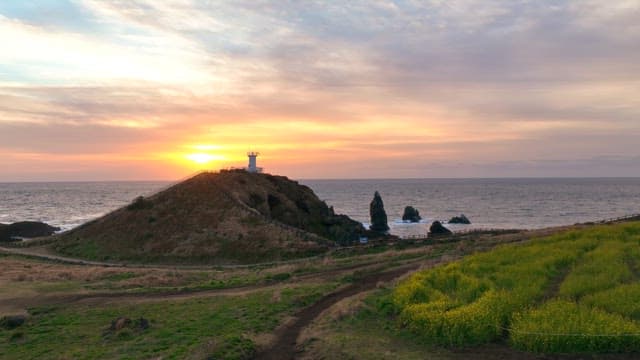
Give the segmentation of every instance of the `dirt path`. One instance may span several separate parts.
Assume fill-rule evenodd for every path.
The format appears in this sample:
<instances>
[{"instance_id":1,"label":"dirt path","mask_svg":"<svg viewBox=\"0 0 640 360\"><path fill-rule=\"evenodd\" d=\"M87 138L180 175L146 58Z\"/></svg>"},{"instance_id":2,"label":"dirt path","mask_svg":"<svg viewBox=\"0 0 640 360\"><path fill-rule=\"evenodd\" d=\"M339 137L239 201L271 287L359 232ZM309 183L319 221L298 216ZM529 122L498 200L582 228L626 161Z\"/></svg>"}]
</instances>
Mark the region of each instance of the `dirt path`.
<instances>
[{"instance_id":1,"label":"dirt path","mask_svg":"<svg viewBox=\"0 0 640 360\"><path fill-rule=\"evenodd\" d=\"M55 305L84 304L99 305L118 302L133 303L173 300L184 300L201 297L222 296L237 296L259 291L274 289L286 285L286 283L276 283L272 284L265 284L223 289L201 290L186 290L149 293L94 293L59 295L50 295L16 299L12 298L0 300L0 309L14 304L19 301L21 307L26 308L48 305Z\"/></svg>"},{"instance_id":2,"label":"dirt path","mask_svg":"<svg viewBox=\"0 0 640 360\"><path fill-rule=\"evenodd\" d=\"M126 264L121 264L83 260L46 253L43 248L36 247L32 248L18 248L0 247L0 252L10 254L38 258L46 260L69 264L86 265L108 267L126 267Z\"/></svg>"},{"instance_id":3,"label":"dirt path","mask_svg":"<svg viewBox=\"0 0 640 360\"><path fill-rule=\"evenodd\" d=\"M324 311L341 300L375 288L381 282L387 282L397 278L411 271L417 270L424 263L405 265L389 271L368 275L359 280L355 283L333 293L327 295L309 307L305 308L296 315L296 319L290 324L284 326L276 332L276 342L269 348L256 355L255 359L268 360L284 360L295 359L297 351L297 339L302 330L305 328ZM431 261L431 266L442 261Z\"/></svg>"},{"instance_id":4,"label":"dirt path","mask_svg":"<svg viewBox=\"0 0 640 360\"><path fill-rule=\"evenodd\" d=\"M183 300L201 297L222 296L234 296L243 295L259 291L276 289L285 286L290 286L302 282L307 284L314 281L322 282L337 278L342 275L350 274L356 271L375 271L389 261L369 261L337 268L315 273L304 274L296 276L290 281L263 283L218 289L211 289L207 290L195 289L170 290L151 292L140 292L136 293L126 292L80 292L65 294L56 294L7 298L0 299L0 309L19 309L23 311L32 307L50 305L73 304L84 304L99 305L118 302L137 303L170 300ZM402 267L425 261L423 259L407 260Z\"/></svg>"},{"instance_id":5,"label":"dirt path","mask_svg":"<svg viewBox=\"0 0 640 360\"><path fill-rule=\"evenodd\" d=\"M197 265L175 264L150 264L106 262L87 260L57 255L45 246L23 247L6 247L0 246L0 253L18 255L74 265L81 265L107 267L121 267L147 269L174 269L197 270L226 269L230 270L235 269L243 269L261 266L275 266L296 264L321 259L323 256L316 256L283 261L277 261L261 263L229 265Z\"/></svg>"},{"instance_id":6,"label":"dirt path","mask_svg":"<svg viewBox=\"0 0 640 360\"><path fill-rule=\"evenodd\" d=\"M135 263L96 261L64 256L55 253L45 245L40 246L24 247L10 247L0 246L0 253L10 254L41 259L65 264L90 266L150 269L174 269L197 270L226 269L240 269L261 266L269 266L290 265L310 261L319 260L323 256L317 256L284 261L279 261L251 264L225 265L197 265L175 264L141 264ZM473 238L492 239L503 243L512 242L517 242L536 237L544 236L577 227L576 225L530 230L524 230L513 233L491 234L491 231L485 234L465 233L460 233L435 244L441 244L451 242L457 242ZM496 244L489 241L488 248Z\"/></svg>"}]
</instances>

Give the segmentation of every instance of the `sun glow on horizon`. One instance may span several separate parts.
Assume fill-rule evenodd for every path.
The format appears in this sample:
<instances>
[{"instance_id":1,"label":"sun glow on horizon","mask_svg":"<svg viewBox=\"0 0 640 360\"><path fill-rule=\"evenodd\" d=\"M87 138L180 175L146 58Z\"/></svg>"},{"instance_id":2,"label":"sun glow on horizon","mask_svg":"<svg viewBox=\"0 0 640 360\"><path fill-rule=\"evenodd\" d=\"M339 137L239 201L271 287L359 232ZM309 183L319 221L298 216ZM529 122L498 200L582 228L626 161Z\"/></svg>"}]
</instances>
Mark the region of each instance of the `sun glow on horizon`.
<instances>
[{"instance_id":1,"label":"sun glow on horizon","mask_svg":"<svg viewBox=\"0 0 640 360\"><path fill-rule=\"evenodd\" d=\"M218 161L223 160L226 158L224 156L215 154L204 153L200 152L202 153L192 153L185 155L185 158L191 161L201 165L208 164L214 161Z\"/></svg>"},{"instance_id":2,"label":"sun glow on horizon","mask_svg":"<svg viewBox=\"0 0 640 360\"><path fill-rule=\"evenodd\" d=\"M640 81L636 78L640 56L640 27L636 26L640 1L528 2L394 2L384 5L366 1L350 7L321 2L313 7L278 1L252 7L242 2L69 0L65 1L0 1L0 41L8 51L0 51L0 181L117 180L179 179L197 172L247 167L247 151L261 151L257 166L295 178L541 177L640 176L640 121Z\"/></svg>"}]
</instances>

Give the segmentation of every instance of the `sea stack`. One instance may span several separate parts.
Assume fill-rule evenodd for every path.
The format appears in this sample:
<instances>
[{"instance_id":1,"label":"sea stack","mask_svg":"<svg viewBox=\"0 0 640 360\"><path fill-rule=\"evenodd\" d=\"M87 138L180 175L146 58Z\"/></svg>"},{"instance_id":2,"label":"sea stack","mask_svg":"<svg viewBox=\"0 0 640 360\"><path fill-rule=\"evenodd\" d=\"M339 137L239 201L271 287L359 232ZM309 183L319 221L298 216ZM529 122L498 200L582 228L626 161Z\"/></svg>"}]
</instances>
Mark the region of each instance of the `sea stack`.
<instances>
[{"instance_id":1,"label":"sea stack","mask_svg":"<svg viewBox=\"0 0 640 360\"><path fill-rule=\"evenodd\" d=\"M418 210L411 206L406 206L404 210L404 212L402 218L403 221L409 221L415 223L420 221L421 219L420 215Z\"/></svg>"},{"instance_id":2,"label":"sea stack","mask_svg":"<svg viewBox=\"0 0 640 360\"><path fill-rule=\"evenodd\" d=\"M461 216L455 216L451 218L448 222L450 224L471 224L470 220L463 214L459 215Z\"/></svg>"},{"instance_id":3,"label":"sea stack","mask_svg":"<svg viewBox=\"0 0 640 360\"><path fill-rule=\"evenodd\" d=\"M378 191L374 192L374 197L370 205L370 213L371 223L370 230L375 232L386 233L389 229L387 221L387 217L383 202L380 195Z\"/></svg>"},{"instance_id":4,"label":"sea stack","mask_svg":"<svg viewBox=\"0 0 640 360\"><path fill-rule=\"evenodd\" d=\"M441 222L439 221L434 221L430 227L428 235L431 236L440 236L453 234L450 230L443 226Z\"/></svg>"}]
</instances>

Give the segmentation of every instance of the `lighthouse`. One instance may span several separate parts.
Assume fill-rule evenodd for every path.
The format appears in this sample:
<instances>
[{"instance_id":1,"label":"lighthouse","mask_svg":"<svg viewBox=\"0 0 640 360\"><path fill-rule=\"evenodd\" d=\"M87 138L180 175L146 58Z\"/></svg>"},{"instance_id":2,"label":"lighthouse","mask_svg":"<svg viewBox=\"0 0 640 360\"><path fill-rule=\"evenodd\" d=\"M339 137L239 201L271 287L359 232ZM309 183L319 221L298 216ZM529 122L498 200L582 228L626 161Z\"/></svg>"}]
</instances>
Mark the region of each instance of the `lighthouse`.
<instances>
[{"instance_id":1,"label":"lighthouse","mask_svg":"<svg viewBox=\"0 0 640 360\"><path fill-rule=\"evenodd\" d=\"M249 162L248 166L246 170L250 173L258 173L262 172L262 168L258 167L257 166L257 158L259 154L258 152L254 152L252 151L247 153L248 159L249 157Z\"/></svg>"}]
</instances>

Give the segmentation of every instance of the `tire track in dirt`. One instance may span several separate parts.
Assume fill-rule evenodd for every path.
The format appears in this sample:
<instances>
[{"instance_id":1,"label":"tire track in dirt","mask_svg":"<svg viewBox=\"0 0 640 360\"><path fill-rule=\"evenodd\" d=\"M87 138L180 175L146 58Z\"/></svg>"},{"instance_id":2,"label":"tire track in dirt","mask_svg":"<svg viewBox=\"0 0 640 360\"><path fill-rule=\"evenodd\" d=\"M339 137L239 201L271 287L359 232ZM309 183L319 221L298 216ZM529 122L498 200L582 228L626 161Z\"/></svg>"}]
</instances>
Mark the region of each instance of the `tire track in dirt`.
<instances>
[{"instance_id":1,"label":"tire track in dirt","mask_svg":"<svg viewBox=\"0 0 640 360\"><path fill-rule=\"evenodd\" d=\"M284 326L276 331L276 339L272 346L257 354L255 359L262 360L286 360L295 359L297 352L297 339L303 329L310 325L321 313L343 299L371 290L377 287L379 283L393 280L412 271L418 270L422 266L426 264L433 266L445 262L440 259L436 259L438 260L407 265L388 271L366 275L355 283L323 297L319 301L297 313L296 318L292 323ZM447 262L459 259L459 257L447 259Z\"/></svg>"},{"instance_id":2,"label":"tire track in dirt","mask_svg":"<svg viewBox=\"0 0 640 360\"><path fill-rule=\"evenodd\" d=\"M19 302L21 308L27 309L33 307L78 304L85 304L98 305L116 302L125 302L134 303L170 300L182 300L201 297L242 295L259 291L275 289L284 286L294 285L301 282L305 283L315 280L321 281L334 279L343 274L350 274L356 271L374 271L378 267L394 260L389 260L376 263L368 262L350 265L317 273L312 273L299 275L288 281L271 282L237 286L218 289L196 289L198 288L165 290L149 292L99 292L43 295L14 298L0 299L0 309L12 306ZM403 266L424 261L423 259L408 260Z\"/></svg>"}]
</instances>

